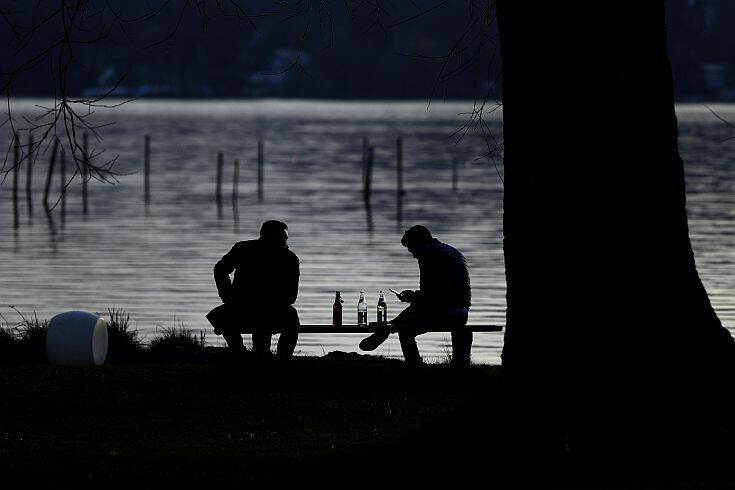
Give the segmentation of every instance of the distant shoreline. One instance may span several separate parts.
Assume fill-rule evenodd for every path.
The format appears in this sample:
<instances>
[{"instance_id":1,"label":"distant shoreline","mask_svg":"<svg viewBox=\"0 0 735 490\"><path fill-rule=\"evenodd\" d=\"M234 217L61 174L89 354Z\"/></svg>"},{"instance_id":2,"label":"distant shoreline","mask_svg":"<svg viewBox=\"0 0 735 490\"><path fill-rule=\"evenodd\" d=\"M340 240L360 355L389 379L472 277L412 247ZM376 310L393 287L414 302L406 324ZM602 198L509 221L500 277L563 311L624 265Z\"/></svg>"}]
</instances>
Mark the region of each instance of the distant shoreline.
<instances>
[{"instance_id":1,"label":"distant shoreline","mask_svg":"<svg viewBox=\"0 0 735 490\"><path fill-rule=\"evenodd\" d=\"M354 98L315 98L292 96L244 97L216 97L184 96L180 95L132 96L117 95L107 97L103 100L109 102L130 100L132 102L155 102L159 101L206 102L296 102L320 104L359 103L369 104L378 103L417 103L429 105L464 103L470 104L474 103L474 99L450 98L446 99L440 98L365 98L358 99ZM729 98L688 97L675 100L675 105L700 105L719 104L726 105L735 104L735 99ZM15 101L53 101L53 95L12 95L11 104ZM68 97L74 99L89 97L82 94ZM503 101L499 99L488 100L488 103L494 104Z\"/></svg>"}]
</instances>

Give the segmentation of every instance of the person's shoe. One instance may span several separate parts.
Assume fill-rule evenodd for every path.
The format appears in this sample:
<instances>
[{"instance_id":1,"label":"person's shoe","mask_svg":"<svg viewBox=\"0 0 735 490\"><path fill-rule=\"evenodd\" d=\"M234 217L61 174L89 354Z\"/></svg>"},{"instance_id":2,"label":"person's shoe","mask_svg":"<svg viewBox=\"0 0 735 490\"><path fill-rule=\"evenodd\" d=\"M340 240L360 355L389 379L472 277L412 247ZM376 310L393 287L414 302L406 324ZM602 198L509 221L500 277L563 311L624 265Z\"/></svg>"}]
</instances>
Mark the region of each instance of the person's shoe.
<instances>
[{"instance_id":1,"label":"person's shoe","mask_svg":"<svg viewBox=\"0 0 735 490\"><path fill-rule=\"evenodd\" d=\"M359 348L364 351L373 351L386 341L390 334L390 330L386 328L384 331L379 331L374 333L368 337L362 340L359 344Z\"/></svg>"}]
</instances>

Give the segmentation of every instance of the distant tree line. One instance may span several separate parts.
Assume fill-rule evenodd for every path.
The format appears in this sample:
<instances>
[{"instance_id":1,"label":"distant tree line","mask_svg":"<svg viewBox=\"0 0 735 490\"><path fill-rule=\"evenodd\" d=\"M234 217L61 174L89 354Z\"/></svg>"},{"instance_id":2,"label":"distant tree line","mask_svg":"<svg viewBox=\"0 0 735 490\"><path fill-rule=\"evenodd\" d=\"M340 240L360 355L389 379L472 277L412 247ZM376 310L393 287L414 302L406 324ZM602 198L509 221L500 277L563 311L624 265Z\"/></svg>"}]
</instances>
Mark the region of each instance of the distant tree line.
<instances>
[{"instance_id":1,"label":"distant tree line","mask_svg":"<svg viewBox=\"0 0 735 490\"><path fill-rule=\"evenodd\" d=\"M114 87L116 95L142 97L276 97L421 99L430 97L475 98L477 91L475 67L454 70L451 76L440 72L448 52L457 41L473 14L467 6L484 2L398 2L381 8L379 2L291 2L296 8L277 10L278 3L248 0L235 2L189 2L185 0L109 2L87 1L88 28L95 36L94 43L78 39L75 48L76 66L67 79L69 94L99 96ZM670 0L667 4L669 46L679 100L735 98L735 39L730 26L735 24L735 3L729 0ZM20 44L18 34L41 21L61 0L43 0L39 3L16 0L0 0L0 72L7 73L20 58L55 41L59 31L48 24ZM12 95L51 96L55 90L45 65L16 75L12 88ZM490 85L498 62L484 56L481 68L486 85ZM456 53L455 69L472 54ZM549 56L561 55L561 49L549 45ZM108 4L113 7L97 18L94 10L103 11ZM486 48L497 42L494 35Z\"/></svg>"}]
</instances>

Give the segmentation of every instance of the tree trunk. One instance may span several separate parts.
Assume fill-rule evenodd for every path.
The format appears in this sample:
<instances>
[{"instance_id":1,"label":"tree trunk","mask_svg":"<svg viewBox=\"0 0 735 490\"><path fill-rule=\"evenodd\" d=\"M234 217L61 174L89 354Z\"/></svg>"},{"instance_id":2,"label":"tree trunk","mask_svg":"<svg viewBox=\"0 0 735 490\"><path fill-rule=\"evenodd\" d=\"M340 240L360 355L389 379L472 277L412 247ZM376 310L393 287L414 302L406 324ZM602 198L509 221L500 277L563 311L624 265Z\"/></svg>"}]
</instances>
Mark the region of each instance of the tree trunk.
<instances>
[{"instance_id":1,"label":"tree trunk","mask_svg":"<svg viewBox=\"0 0 735 490\"><path fill-rule=\"evenodd\" d=\"M654 0L545 2L497 0L497 8L503 66L505 169L504 240L507 281L507 319L503 357L504 371L520 392L536 391L557 407L550 416L566 427L602 407L630 405L632 393L668 393L683 386L681 376L686 375L692 383L731 368L735 345L713 310L697 273L688 234L683 166L678 150L672 76L666 49L664 2Z\"/></svg>"}]
</instances>

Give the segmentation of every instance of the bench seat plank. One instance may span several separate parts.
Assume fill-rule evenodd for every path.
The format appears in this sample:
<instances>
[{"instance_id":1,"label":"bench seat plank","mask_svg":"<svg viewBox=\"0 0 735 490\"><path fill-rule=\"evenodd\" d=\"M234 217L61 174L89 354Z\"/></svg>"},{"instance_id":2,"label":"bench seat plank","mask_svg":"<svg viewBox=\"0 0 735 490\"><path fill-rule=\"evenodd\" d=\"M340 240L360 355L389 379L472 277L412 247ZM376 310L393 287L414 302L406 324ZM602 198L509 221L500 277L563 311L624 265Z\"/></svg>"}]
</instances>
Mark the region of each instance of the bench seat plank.
<instances>
[{"instance_id":1,"label":"bench seat plank","mask_svg":"<svg viewBox=\"0 0 735 490\"><path fill-rule=\"evenodd\" d=\"M328 324L301 324L297 330L300 333L333 333L337 334L344 333L355 333L370 334L385 329L385 326L370 325L368 326L346 325L339 327L335 327ZM469 324L465 327L473 332L501 332L503 329L503 325L477 324ZM429 332L449 332L450 330L445 326L427 326L421 328ZM281 327L273 326L268 329L274 333L279 333L285 330ZM241 333L252 333L254 329L245 329Z\"/></svg>"}]
</instances>

